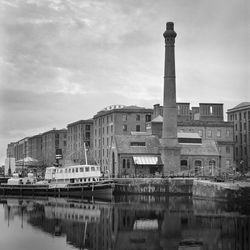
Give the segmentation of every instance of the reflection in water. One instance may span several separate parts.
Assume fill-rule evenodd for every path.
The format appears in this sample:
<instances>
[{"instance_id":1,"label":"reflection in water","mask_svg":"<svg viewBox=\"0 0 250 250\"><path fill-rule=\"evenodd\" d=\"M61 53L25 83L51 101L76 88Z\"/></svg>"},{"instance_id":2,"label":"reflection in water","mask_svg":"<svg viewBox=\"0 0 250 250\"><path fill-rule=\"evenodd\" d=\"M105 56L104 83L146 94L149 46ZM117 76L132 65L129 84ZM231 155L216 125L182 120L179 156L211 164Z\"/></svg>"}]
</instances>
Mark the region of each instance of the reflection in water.
<instances>
[{"instance_id":1,"label":"reflection in water","mask_svg":"<svg viewBox=\"0 0 250 250\"><path fill-rule=\"evenodd\" d=\"M2 198L0 201L3 205L4 215L7 222L6 227L10 226L15 217L21 217L21 223L20 230L27 230L23 226L24 220L35 229L41 232L45 232L54 237L55 244L61 239L65 238L66 245L66 249L80 249L103 250L126 250L130 249L135 250L157 250L215 250L219 249L228 250L246 250L250 249L249 237L250 213L247 209L247 204L231 204L200 200L194 200L190 197L160 197L138 196L124 197L120 196L116 198L114 203L106 203L95 201L74 200L57 198L51 198L32 200L27 199L23 200ZM4 225L0 225L0 231L4 230ZM46 249L46 241L44 248Z\"/></svg>"}]
</instances>

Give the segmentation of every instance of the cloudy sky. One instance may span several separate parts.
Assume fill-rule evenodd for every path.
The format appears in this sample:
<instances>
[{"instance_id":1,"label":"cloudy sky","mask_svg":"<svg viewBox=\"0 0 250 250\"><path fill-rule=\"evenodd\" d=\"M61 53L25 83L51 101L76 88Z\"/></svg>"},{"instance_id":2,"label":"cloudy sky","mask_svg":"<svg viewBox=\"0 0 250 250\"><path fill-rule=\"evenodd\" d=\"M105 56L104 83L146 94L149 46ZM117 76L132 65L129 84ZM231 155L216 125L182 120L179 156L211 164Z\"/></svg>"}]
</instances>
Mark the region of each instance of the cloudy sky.
<instances>
[{"instance_id":1,"label":"cloudy sky","mask_svg":"<svg viewBox=\"0 0 250 250\"><path fill-rule=\"evenodd\" d=\"M250 101L249 77L249 32L250 28L248 0L108 0L2 0L0 4L0 143L0 165L4 162L8 143L54 128L62 128L77 120L90 118L104 107L113 104L136 105L150 108L157 103L162 104L163 90L164 40L162 35L167 21L174 21L176 33L176 64L177 102L190 102L193 106L203 102L223 102L225 111L244 101Z\"/></svg>"}]
</instances>

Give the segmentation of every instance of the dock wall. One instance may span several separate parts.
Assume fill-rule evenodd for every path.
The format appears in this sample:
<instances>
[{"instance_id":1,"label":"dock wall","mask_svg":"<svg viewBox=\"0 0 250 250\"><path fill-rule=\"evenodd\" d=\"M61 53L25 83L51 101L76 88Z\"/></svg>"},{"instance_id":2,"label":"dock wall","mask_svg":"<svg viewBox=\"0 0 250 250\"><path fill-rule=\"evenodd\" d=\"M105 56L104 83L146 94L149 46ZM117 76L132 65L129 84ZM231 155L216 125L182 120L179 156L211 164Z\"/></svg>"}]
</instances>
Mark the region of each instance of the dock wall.
<instances>
[{"instance_id":1,"label":"dock wall","mask_svg":"<svg viewBox=\"0 0 250 250\"><path fill-rule=\"evenodd\" d=\"M181 195L192 195L192 193L193 179L189 178L118 178L120 179L115 179L115 193L118 194L149 194L162 195L166 194Z\"/></svg>"}]
</instances>

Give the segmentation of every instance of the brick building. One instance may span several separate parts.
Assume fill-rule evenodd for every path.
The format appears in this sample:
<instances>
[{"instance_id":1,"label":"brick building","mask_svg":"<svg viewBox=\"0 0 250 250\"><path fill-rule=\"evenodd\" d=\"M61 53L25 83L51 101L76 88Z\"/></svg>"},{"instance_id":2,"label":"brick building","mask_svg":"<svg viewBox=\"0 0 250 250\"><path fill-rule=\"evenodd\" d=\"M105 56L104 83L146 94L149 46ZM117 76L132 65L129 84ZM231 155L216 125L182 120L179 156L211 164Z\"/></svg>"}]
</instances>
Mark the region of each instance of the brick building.
<instances>
[{"instance_id":1,"label":"brick building","mask_svg":"<svg viewBox=\"0 0 250 250\"><path fill-rule=\"evenodd\" d=\"M85 164L85 159L84 144L84 142L87 150L92 152L93 146L93 122L92 118L87 120L81 120L71 123L67 125L67 153L66 157L69 164L73 164L76 163L81 164Z\"/></svg>"},{"instance_id":2,"label":"brick building","mask_svg":"<svg viewBox=\"0 0 250 250\"><path fill-rule=\"evenodd\" d=\"M42 134L42 154L43 166L52 166L55 162L56 158L56 149L61 149L62 151L62 155L64 158L66 154L67 140L67 131L66 129L62 129L58 130L57 129L53 129Z\"/></svg>"},{"instance_id":3,"label":"brick building","mask_svg":"<svg viewBox=\"0 0 250 250\"><path fill-rule=\"evenodd\" d=\"M245 172L250 171L250 102L243 102L231 109L228 109L227 112L228 117L228 121L232 122L234 127L234 134L235 148L234 155L236 163L238 170Z\"/></svg>"},{"instance_id":4,"label":"brick building","mask_svg":"<svg viewBox=\"0 0 250 250\"><path fill-rule=\"evenodd\" d=\"M144 132L146 131L146 123L150 121L153 111L152 109L147 109L143 107L131 106L114 105L106 108L97 113L93 118L94 120L94 149L93 153L97 163L101 166L102 171L107 171L109 164L109 160L111 145L115 134L116 135L130 135L131 131Z\"/></svg>"},{"instance_id":5,"label":"brick building","mask_svg":"<svg viewBox=\"0 0 250 250\"><path fill-rule=\"evenodd\" d=\"M43 160L42 153L42 136L40 133L39 135L35 135L28 138L28 156L32 158L37 160L39 164L41 164Z\"/></svg>"},{"instance_id":6,"label":"brick building","mask_svg":"<svg viewBox=\"0 0 250 250\"><path fill-rule=\"evenodd\" d=\"M230 171L234 169L235 165L233 156L234 148L234 139L233 122L225 122L223 119L223 104L213 103L200 103L198 107L190 108L190 103L177 103L177 133L198 133L203 140L214 140L220 154L219 160L218 164L222 171ZM158 136L160 139L162 136L162 125L163 121L162 114L162 107L157 103L154 107L154 113L153 111L154 118L151 122L147 124L147 130L148 132Z\"/></svg>"},{"instance_id":7,"label":"brick building","mask_svg":"<svg viewBox=\"0 0 250 250\"><path fill-rule=\"evenodd\" d=\"M163 165L160 152L160 138L156 135L150 135L146 133L133 133L130 135L115 135L112 144L109 163L110 163L109 169L111 176L118 177L130 176L143 177L161 176L163 174ZM220 154L215 141L202 138L196 133L178 133L178 142L180 145L180 173L192 175L217 175L223 171L220 167Z\"/></svg>"}]
</instances>

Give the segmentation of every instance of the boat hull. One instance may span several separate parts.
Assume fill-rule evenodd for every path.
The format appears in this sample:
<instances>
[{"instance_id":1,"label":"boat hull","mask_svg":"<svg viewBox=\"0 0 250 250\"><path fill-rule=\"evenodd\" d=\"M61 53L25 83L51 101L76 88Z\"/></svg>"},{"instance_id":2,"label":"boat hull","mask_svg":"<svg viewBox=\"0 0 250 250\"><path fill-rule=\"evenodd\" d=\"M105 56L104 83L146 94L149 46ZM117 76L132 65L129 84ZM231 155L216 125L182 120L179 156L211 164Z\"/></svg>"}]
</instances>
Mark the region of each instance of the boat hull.
<instances>
[{"instance_id":1,"label":"boat hull","mask_svg":"<svg viewBox=\"0 0 250 250\"><path fill-rule=\"evenodd\" d=\"M89 198L93 198L101 200L111 200L113 195L114 187L114 183L110 181L108 182L97 183L81 184L75 184L62 186L56 185L37 185L33 184L23 185L0 185L0 195L4 195L33 196L47 196L68 197Z\"/></svg>"}]
</instances>

